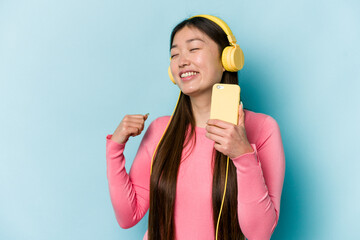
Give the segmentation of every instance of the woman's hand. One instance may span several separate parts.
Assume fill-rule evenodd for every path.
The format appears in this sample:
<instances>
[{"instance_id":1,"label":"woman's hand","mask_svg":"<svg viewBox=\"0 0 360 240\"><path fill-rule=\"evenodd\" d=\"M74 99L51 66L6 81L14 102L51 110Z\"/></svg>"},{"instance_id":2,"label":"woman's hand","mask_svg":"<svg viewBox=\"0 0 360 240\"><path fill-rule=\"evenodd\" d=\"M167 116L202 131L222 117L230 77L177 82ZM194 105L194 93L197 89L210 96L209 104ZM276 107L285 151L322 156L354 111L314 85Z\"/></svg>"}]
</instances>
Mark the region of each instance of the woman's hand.
<instances>
[{"instance_id":1,"label":"woman's hand","mask_svg":"<svg viewBox=\"0 0 360 240\"><path fill-rule=\"evenodd\" d=\"M148 114L143 115L137 114L135 115L126 115L120 123L119 125L113 134L111 138L111 140L112 140L120 144L125 143L127 143L126 142L130 136L136 136L140 134L144 128L144 124L147 118L148 118Z\"/></svg>"},{"instance_id":2,"label":"woman's hand","mask_svg":"<svg viewBox=\"0 0 360 240\"><path fill-rule=\"evenodd\" d=\"M241 155L249 152L253 152L253 149L248 141L245 128L244 121L244 117L243 104L241 103L239 107L238 125L215 119L209 119L207 123L206 130L207 130L206 137L214 141L215 141L214 148L218 151L228 156L233 159Z\"/></svg>"}]
</instances>

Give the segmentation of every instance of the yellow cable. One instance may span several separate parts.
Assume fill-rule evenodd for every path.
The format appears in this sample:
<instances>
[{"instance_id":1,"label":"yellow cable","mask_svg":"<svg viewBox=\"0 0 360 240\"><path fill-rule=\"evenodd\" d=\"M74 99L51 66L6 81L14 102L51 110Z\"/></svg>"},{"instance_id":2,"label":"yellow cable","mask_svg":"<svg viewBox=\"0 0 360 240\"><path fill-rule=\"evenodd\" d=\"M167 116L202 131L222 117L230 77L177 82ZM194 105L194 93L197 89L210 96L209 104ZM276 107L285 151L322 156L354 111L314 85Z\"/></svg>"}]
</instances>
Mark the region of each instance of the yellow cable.
<instances>
[{"instance_id":1,"label":"yellow cable","mask_svg":"<svg viewBox=\"0 0 360 240\"><path fill-rule=\"evenodd\" d=\"M223 196L221 205L218 218L217 222L216 231L216 240L218 239L218 229L221 216L221 214L222 210L225 197L227 184L228 172L229 161L229 157L227 157L227 163L226 170L225 183Z\"/></svg>"},{"instance_id":2,"label":"yellow cable","mask_svg":"<svg viewBox=\"0 0 360 240\"><path fill-rule=\"evenodd\" d=\"M164 136L168 128L173 117L174 113L176 109L181 95L181 91L180 90L179 95L176 105L170 118L165 129L165 131L164 131L162 136L156 147L151 160L151 163L150 176L152 172L152 167L154 158L157 151L158 147Z\"/></svg>"}]
</instances>

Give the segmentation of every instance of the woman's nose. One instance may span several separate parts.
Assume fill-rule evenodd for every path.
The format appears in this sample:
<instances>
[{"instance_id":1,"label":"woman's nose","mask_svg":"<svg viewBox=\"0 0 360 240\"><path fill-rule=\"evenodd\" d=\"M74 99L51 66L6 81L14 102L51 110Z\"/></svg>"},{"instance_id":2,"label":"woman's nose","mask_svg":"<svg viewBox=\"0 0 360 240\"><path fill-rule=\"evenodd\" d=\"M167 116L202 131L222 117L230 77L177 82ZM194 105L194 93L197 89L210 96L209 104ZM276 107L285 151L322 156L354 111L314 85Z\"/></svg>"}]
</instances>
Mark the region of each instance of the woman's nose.
<instances>
[{"instance_id":1,"label":"woman's nose","mask_svg":"<svg viewBox=\"0 0 360 240\"><path fill-rule=\"evenodd\" d=\"M179 56L179 60L178 63L179 67L181 67L188 66L190 63L189 59L187 55L188 54L182 54Z\"/></svg>"}]
</instances>

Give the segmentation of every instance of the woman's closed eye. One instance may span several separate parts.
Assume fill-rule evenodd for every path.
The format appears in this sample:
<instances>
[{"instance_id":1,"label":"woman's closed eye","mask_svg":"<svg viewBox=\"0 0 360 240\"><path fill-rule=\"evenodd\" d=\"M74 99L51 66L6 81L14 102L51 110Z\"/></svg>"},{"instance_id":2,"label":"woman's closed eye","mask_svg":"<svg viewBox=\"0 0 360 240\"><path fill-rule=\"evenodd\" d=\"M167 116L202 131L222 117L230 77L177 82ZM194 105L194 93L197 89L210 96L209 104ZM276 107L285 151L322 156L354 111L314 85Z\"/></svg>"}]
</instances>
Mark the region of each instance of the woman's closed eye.
<instances>
[{"instance_id":1,"label":"woman's closed eye","mask_svg":"<svg viewBox=\"0 0 360 240\"><path fill-rule=\"evenodd\" d=\"M194 52L201 49L199 48L192 48L188 51L193 52ZM175 55L175 53L171 55L171 59L179 55L177 52Z\"/></svg>"},{"instance_id":2,"label":"woman's closed eye","mask_svg":"<svg viewBox=\"0 0 360 240\"><path fill-rule=\"evenodd\" d=\"M171 59L179 55L177 54L172 54L171 57Z\"/></svg>"}]
</instances>

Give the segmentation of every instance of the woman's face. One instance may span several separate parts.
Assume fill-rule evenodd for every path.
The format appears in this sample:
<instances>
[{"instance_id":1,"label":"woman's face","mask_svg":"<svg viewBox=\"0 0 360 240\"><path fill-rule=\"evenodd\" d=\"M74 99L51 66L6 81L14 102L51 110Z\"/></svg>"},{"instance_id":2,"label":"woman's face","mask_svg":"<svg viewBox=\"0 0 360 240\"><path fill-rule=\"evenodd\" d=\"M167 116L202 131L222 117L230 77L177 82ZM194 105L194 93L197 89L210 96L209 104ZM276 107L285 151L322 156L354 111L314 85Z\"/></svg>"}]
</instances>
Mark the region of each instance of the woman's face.
<instances>
[{"instance_id":1,"label":"woman's face","mask_svg":"<svg viewBox=\"0 0 360 240\"><path fill-rule=\"evenodd\" d=\"M170 66L172 74L176 83L184 94L191 96L198 96L205 93L211 93L213 84L220 83L224 69L221 63L219 48L215 42L204 33L194 27L187 27L187 26L175 33L171 50L171 61Z\"/></svg>"}]
</instances>

